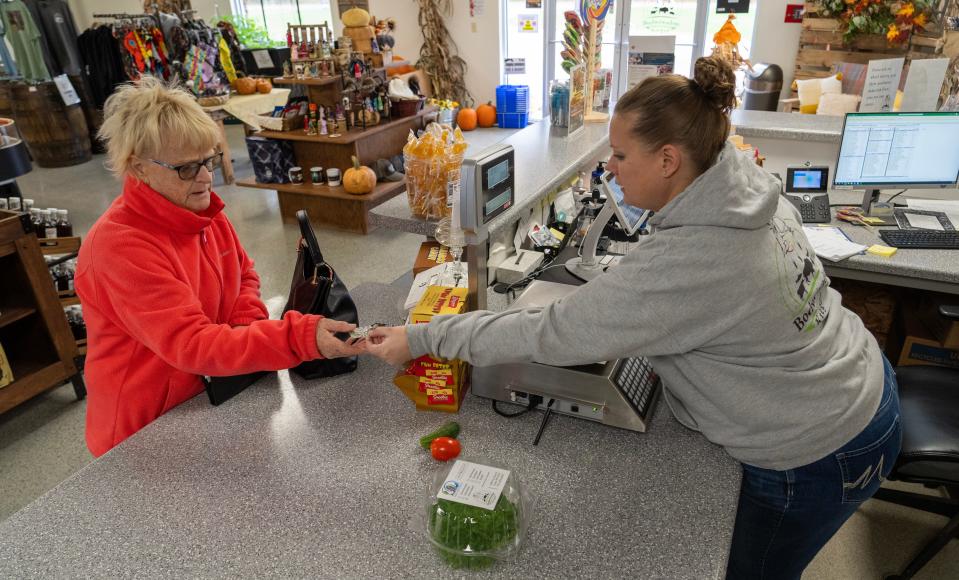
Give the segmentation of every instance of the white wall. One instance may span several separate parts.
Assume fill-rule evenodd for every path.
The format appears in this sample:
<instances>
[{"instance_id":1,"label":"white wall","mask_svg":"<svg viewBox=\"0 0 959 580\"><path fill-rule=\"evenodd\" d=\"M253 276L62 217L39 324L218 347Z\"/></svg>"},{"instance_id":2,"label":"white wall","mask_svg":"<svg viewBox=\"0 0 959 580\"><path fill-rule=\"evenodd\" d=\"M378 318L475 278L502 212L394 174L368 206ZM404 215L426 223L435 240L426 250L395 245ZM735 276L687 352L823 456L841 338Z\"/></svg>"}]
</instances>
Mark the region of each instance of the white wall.
<instances>
[{"instance_id":1,"label":"white wall","mask_svg":"<svg viewBox=\"0 0 959 580\"><path fill-rule=\"evenodd\" d=\"M483 14L475 17L470 17L467 2L454 1L453 15L446 18L446 24L458 50L458 54L467 61L466 85L478 105L495 99L495 87L499 84L501 67L499 31L500 0L486 0ZM395 0L370 0L370 11L378 19L393 17L396 21L394 54L407 58L413 65L417 61L423 40L418 21L418 7L410 0L399 2Z\"/></svg>"},{"instance_id":2,"label":"white wall","mask_svg":"<svg viewBox=\"0 0 959 580\"><path fill-rule=\"evenodd\" d=\"M788 97L789 87L792 81L801 30L801 23L784 23L786 4L799 2L795 0L756 0L757 8L753 46L750 55L751 62L761 62L778 64L784 71L784 85L782 98Z\"/></svg>"}]
</instances>

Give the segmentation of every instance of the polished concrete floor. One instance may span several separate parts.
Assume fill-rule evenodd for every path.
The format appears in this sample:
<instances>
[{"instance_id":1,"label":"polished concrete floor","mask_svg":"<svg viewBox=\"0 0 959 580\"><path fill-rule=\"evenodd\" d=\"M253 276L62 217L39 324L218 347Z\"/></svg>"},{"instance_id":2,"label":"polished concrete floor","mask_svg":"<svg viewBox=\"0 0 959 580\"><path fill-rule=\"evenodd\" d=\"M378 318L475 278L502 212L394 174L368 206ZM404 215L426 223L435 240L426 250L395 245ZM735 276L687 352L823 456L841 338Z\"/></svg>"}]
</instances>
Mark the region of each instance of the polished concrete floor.
<instances>
[{"instance_id":1,"label":"polished concrete floor","mask_svg":"<svg viewBox=\"0 0 959 580\"><path fill-rule=\"evenodd\" d=\"M0 417L0 521L37 498L92 461L83 441L85 403L77 402L69 384L37 397ZM902 568L930 537L947 522L945 518L877 501L867 502L825 547L802 576L806 580L879 579ZM262 279L263 296L267 299L286 296L298 233L294 225L282 225L274 192L220 185L215 188L227 203L227 212ZM34 198L38 207L68 208L78 233L82 236L116 196L120 186L104 168L101 156L83 165L59 169L38 169L19 180L24 196ZM421 238L412 235L377 230L365 236L320 229L317 234L323 251L349 287L370 281L389 282L407 273ZM954 541L916 577L922 580L959 578L959 542ZM227 127L238 178L252 174L239 127Z\"/></svg>"}]
</instances>

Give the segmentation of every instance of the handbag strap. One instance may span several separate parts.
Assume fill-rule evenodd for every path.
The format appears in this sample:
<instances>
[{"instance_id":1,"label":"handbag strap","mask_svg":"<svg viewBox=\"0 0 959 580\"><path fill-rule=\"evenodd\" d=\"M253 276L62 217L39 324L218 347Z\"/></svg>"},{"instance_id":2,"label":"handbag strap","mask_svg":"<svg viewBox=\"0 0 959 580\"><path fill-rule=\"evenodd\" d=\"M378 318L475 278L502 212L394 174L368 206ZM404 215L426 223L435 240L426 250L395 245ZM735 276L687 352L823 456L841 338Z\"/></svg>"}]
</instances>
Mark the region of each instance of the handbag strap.
<instances>
[{"instance_id":1,"label":"handbag strap","mask_svg":"<svg viewBox=\"0 0 959 580\"><path fill-rule=\"evenodd\" d=\"M318 265L324 262L324 260L306 210L297 210L296 215L299 225L301 231L301 235L314 265Z\"/></svg>"}]
</instances>

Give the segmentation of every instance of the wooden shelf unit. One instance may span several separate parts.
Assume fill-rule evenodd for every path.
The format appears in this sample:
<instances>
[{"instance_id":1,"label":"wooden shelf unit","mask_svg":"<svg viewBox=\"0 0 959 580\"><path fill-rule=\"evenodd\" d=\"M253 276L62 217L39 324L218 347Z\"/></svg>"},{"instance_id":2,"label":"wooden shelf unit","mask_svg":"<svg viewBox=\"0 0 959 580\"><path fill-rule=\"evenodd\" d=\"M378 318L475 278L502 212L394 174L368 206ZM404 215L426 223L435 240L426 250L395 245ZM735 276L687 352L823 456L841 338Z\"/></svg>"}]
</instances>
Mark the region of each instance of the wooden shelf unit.
<instances>
[{"instance_id":1,"label":"wooden shelf unit","mask_svg":"<svg viewBox=\"0 0 959 580\"><path fill-rule=\"evenodd\" d=\"M301 209L306 209L313 221L320 225L326 225L353 232L366 234L369 230L368 214L371 209L406 190L405 180L396 182L379 182L371 193L359 195L347 194L342 187L314 186L310 183L298 184L270 184L258 183L252 180L239 180L237 185L278 191L281 214L284 223L297 223L295 213Z\"/></svg>"},{"instance_id":2,"label":"wooden shelf unit","mask_svg":"<svg viewBox=\"0 0 959 580\"><path fill-rule=\"evenodd\" d=\"M79 350L65 318L56 292L52 285L39 243L28 215L9 211L0 211L0 311L0 340L12 369L14 382L0 389L0 414L41 393L71 380L78 399L85 398L86 388L78 366Z\"/></svg>"},{"instance_id":3,"label":"wooden shelf unit","mask_svg":"<svg viewBox=\"0 0 959 580\"><path fill-rule=\"evenodd\" d=\"M361 164L371 166L379 159L388 159L401 153L410 132L424 128L437 113L437 108L427 107L412 116L392 119L363 129L340 130L341 137L308 135L301 129L290 131L261 131L256 134L264 138L290 141L293 148L296 164L302 168L306 182L298 185L290 184L258 183L252 180L240 180L237 185L277 191L282 218L285 223L296 223L295 212L305 208L317 224L364 234L369 232L369 210L405 190L405 181L379 183L371 194L357 196L346 194L341 187L312 186L308 181L310 167L337 168L344 171L352 166L351 157L355 156ZM281 85L298 85L306 87L310 102L325 106L334 105L341 100L341 86L339 77L316 79L290 79L281 77L273 81Z\"/></svg>"},{"instance_id":4,"label":"wooden shelf unit","mask_svg":"<svg viewBox=\"0 0 959 580\"><path fill-rule=\"evenodd\" d=\"M42 253L46 256L50 255L75 254L80 250L81 239L78 235L73 237L51 238L38 238ZM67 290L63 291L57 290L58 297L63 308L81 304L79 298L74 290ZM80 348L80 340L77 343L81 358L85 356L86 352L85 346L86 342L84 338L83 342L83 348Z\"/></svg>"}]
</instances>

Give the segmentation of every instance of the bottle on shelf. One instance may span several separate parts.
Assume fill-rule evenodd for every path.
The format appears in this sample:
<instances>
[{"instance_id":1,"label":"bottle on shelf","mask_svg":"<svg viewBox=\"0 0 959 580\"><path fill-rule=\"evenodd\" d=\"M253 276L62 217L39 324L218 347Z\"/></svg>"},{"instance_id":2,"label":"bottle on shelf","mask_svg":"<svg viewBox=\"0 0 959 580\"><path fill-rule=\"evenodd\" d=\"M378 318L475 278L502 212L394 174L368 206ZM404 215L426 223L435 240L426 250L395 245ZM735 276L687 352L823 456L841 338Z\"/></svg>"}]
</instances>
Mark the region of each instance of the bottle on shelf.
<instances>
[{"instance_id":1,"label":"bottle on shelf","mask_svg":"<svg viewBox=\"0 0 959 580\"><path fill-rule=\"evenodd\" d=\"M66 276L67 274L67 290L71 291L71 292L75 291L74 280L75 276L76 262L75 260L71 260L67 262Z\"/></svg>"},{"instance_id":2,"label":"bottle on shelf","mask_svg":"<svg viewBox=\"0 0 959 580\"><path fill-rule=\"evenodd\" d=\"M58 219L56 227L57 229L57 237L73 237L73 226L68 217L68 210L64 209L57 209Z\"/></svg>"},{"instance_id":3,"label":"bottle on shelf","mask_svg":"<svg viewBox=\"0 0 959 580\"><path fill-rule=\"evenodd\" d=\"M65 264L60 264L54 268L54 274L56 281L56 288L59 292L68 291L68 282Z\"/></svg>"},{"instance_id":4,"label":"bottle on shelf","mask_svg":"<svg viewBox=\"0 0 959 580\"><path fill-rule=\"evenodd\" d=\"M57 238L57 227L55 213L57 208L50 208L45 211L44 219L42 226L43 237L48 238Z\"/></svg>"},{"instance_id":5,"label":"bottle on shelf","mask_svg":"<svg viewBox=\"0 0 959 580\"><path fill-rule=\"evenodd\" d=\"M30 198L22 198L22 210L25 212L31 212L34 206L34 200Z\"/></svg>"},{"instance_id":6,"label":"bottle on shelf","mask_svg":"<svg viewBox=\"0 0 959 580\"><path fill-rule=\"evenodd\" d=\"M41 211L39 208L31 208L30 211L31 221L34 226L35 230L39 230L43 222Z\"/></svg>"}]
</instances>

